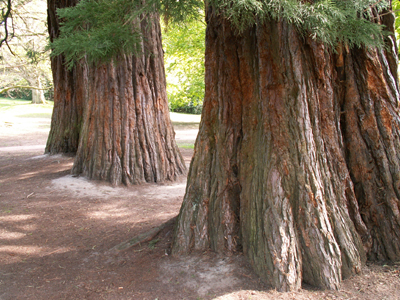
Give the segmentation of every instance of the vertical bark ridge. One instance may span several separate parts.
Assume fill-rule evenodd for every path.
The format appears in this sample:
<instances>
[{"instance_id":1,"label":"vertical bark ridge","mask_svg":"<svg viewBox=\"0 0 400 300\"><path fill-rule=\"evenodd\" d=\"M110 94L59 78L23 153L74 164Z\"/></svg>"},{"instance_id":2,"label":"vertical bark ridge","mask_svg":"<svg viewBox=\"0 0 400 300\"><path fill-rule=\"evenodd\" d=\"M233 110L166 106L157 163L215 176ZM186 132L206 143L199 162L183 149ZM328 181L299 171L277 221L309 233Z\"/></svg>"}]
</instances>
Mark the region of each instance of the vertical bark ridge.
<instances>
[{"instance_id":1,"label":"vertical bark ridge","mask_svg":"<svg viewBox=\"0 0 400 300\"><path fill-rule=\"evenodd\" d=\"M242 188L241 199L241 226L243 250L250 260L258 273L279 290L294 290L300 288L302 277L302 260L295 227L294 214L290 200L290 196L285 187L289 173L290 161L287 151L289 140L287 123L282 122L285 118L285 103L281 100L285 93L282 70L277 62L286 59L279 46L273 47L273 36L278 35L280 29L265 34L264 29L257 28L254 40L258 58L255 62L246 65L253 65L254 69L248 68L248 74L241 74L256 81L251 85L246 82L247 92L243 120L250 119L252 122L243 121L243 134L246 145L242 145L241 168L240 168ZM242 49L249 56L249 49Z\"/></svg>"},{"instance_id":2,"label":"vertical bark ridge","mask_svg":"<svg viewBox=\"0 0 400 300\"><path fill-rule=\"evenodd\" d=\"M148 21L144 20L142 26L142 30L144 38L142 44L142 55L132 56L122 55L113 61L102 66L90 66L90 77L93 82L90 86L89 99L85 121L82 131L80 145L72 171L76 175L80 174L91 179L97 179L109 181L115 185L122 183L126 184L146 182L162 182L168 180L174 180L180 175L185 174L185 167L183 159L175 142L175 137L169 115L167 100L160 31L157 17L153 14Z\"/></svg>"},{"instance_id":3,"label":"vertical bark ridge","mask_svg":"<svg viewBox=\"0 0 400 300\"><path fill-rule=\"evenodd\" d=\"M313 61L313 70L316 75L315 82L317 103L319 112L318 121L316 128L320 131L315 135L322 138L318 151L322 174L321 181L323 185L324 195L324 199L328 211L329 220L332 225L334 234L340 248L342 268L341 266L342 277L347 277L353 274L361 271L361 265L366 259L361 240L354 224L358 224L361 233L365 233L366 229L365 225L361 220L351 181L344 156L342 135L340 127L340 113L339 98L335 90L334 86L337 82L336 78L335 63L332 55L327 52L324 46L315 42L310 39L308 42L312 50L310 54ZM354 218L352 219L349 213L347 205L350 201L354 206ZM357 223L352 220L356 218Z\"/></svg>"},{"instance_id":4,"label":"vertical bark ridge","mask_svg":"<svg viewBox=\"0 0 400 300\"><path fill-rule=\"evenodd\" d=\"M368 229L369 241L366 245L369 259L376 260L398 260L400 256L400 224L399 211L400 205L399 190L400 186L399 177L399 117L397 80L390 71L386 56L394 54L375 50L360 50L349 53L346 57L346 80L344 106L344 120L345 140L348 166L353 181L363 220Z\"/></svg>"}]
</instances>

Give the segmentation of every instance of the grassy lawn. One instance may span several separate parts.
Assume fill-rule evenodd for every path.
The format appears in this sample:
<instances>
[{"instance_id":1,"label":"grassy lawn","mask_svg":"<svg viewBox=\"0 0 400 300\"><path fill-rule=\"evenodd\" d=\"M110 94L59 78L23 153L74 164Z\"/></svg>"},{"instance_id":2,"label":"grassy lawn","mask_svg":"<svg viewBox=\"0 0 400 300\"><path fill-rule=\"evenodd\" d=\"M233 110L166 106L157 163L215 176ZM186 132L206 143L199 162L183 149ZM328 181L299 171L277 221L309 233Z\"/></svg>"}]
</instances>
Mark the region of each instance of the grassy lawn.
<instances>
[{"instance_id":1,"label":"grassy lawn","mask_svg":"<svg viewBox=\"0 0 400 300\"><path fill-rule=\"evenodd\" d=\"M49 129L54 102L48 102L48 104L32 104L30 100L2 98L0 96L0 125L3 124L15 126L19 124L27 129L27 126L34 127L38 129ZM200 115L195 115L171 112L170 116L176 132L178 132L176 139L177 144L180 148L189 149L194 149L194 143L197 132L192 132L198 129L200 120Z\"/></svg>"},{"instance_id":2,"label":"grassy lawn","mask_svg":"<svg viewBox=\"0 0 400 300\"><path fill-rule=\"evenodd\" d=\"M10 107L12 107L16 105L23 105L30 104L31 102L31 100L14 99L4 98L0 97L0 110L6 109Z\"/></svg>"},{"instance_id":3,"label":"grassy lawn","mask_svg":"<svg viewBox=\"0 0 400 300\"><path fill-rule=\"evenodd\" d=\"M0 97L0 113L7 113L7 115L12 115L17 117L26 118L51 118L51 115L54 103L49 101L48 104L32 104L30 100L15 99L3 98ZM177 126L182 125L182 126L189 125L198 125L200 122L200 115L194 115L181 113L177 113L171 112L170 115L172 123Z\"/></svg>"},{"instance_id":4,"label":"grassy lawn","mask_svg":"<svg viewBox=\"0 0 400 300\"><path fill-rule=\"evenodd\" d=\"M194 149L194 143L181 143L177 141L177 144L179 148L188 149Z\"/></svg>"},{"instance_id":5,"label":"grassy lawn","mask_svg":"<svg viewBox=\"0 0 400 300\"><path fill-rule=\"evenodd\" d=\"M30 100L14 99L4 98L0 98L0 115L6 115L7 117L30 118L46 118L50 119L52 114L53 106L53 102L48 102L48 104L32 104Z\"/></svg>"}]
</instances>

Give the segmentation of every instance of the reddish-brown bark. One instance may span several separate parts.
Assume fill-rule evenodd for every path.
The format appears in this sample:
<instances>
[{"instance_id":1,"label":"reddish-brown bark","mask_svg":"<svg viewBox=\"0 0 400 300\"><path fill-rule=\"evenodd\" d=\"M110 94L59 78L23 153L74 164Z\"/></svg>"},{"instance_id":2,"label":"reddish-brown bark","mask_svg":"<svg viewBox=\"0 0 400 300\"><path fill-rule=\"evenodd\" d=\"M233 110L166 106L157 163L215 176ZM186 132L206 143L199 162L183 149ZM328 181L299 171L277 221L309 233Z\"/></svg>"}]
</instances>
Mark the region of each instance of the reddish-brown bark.
<instances>
[{"instance_id":1,"label":"reddish-brown bark","mask_svg":"<svg viewBox=\"0 0 400 300\"><path fill-rule=\"evenodd\" d=\"M152 14L143 19L141 26L143 36L142 49L142 54L134 56L130 55L121 55L109 63L89 66L88 99L77 155L71 172L76 175L82 175L88 178L104 180L117 184L122 183L161 182L174 179L185 172L185 165L175 141L175 134L170 120L167 100L163 53L161 45L161 33L157 14Z\"/></svg>"},{"instance_id":2,"label":"reddish-brown bark","mask_svg":"<svg viewBox=\"0 0 400 300\"><path fill-rule=\"evenodd\" d=\"M243 250L258 273L280 291L297 290L303 281L319 287L337 289L342 278L359 272L366 258L400 260L399 177L400 149L397 75L389 62L394 53L364 49L348 51L344 48L336 55L319 43L301 38L293 27L283 22L270 22L255 26L239 36L232 29L229 23L209 7L207 13L206 52L206 91L201 124L189 173L186 193L178 219L173 247L173 253L185 253L195 250L211 249L223 253Z\"/></svg>"},{"instance_id":3,"label":"reddish-brown bark","mask_svg":"<svg viewBox=\"0 0 400 300\"><path fill-rule=\"evenodd\" d=\"M86 102L87 70L85 64L78 64L69 71L65 65L65 60L63 56L51 57L51 65L53 77L54 93L54 105L50 131L47 142L45 153L53 154L62 153L74 153L78 150L79 136L82 125L82 121L85 103ZM74 6L78 3L78 0L65 0L61 1L53 0L47 0L48 10L48 28L51 41L59 36L60 21L56 13L56 9Z\"/></svg>"},{"instance_id":4,"label":"reddish-brown bark","mask_svg":"<svg viewBox=\"0 0 400 300\"><path fill-rule=\"evenodd\" d=\"M375 260L398 260L400 256L400 163L399 159L400 147L399 92L396 68L391 67L390 62L393 57L389 51L361 51L353 50L346 58L345 74L346 78L342 108L342 124L347 163L354 186L355 194L359 204L360 213L367 228L367 233L363 235L364 243L369 258Z\"/></svg>"}]
</instances>

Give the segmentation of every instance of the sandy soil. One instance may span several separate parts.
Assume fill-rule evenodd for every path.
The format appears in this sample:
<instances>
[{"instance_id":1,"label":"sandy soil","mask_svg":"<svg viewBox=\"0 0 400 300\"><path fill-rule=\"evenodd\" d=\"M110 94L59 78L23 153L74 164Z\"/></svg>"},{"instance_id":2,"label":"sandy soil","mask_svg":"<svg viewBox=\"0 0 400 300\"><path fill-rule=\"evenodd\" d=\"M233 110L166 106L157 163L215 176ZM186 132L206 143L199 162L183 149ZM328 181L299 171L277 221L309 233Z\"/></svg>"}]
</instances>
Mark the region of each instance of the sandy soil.
<instances>
[{"instance_id":1,"label":"sandy soil","mask_svg":"<svg viewBox=\"0 0 400 300\"><path fill-rule=\"evenodd\" d=\"M153 241L141 244L117 253L108 251L116 245L161 224L178 214L185 189L186 178L182 178L177 182L160 185L150 184L126 187L112 187L106 183L88 181L83 178L73 178L69 174L73 161L72 157L42 155L49 128L49 118L18 118L8 119L0 114L0 299L159 299L390 299L400 299L400 263L388 265L371 264L364 267L362 274L345 280L340 291L319 291L306 286L302 291L294 293L279 293L270 289L253 272L243 255L224 257L211 252L199 253L183 257L172 257L169 252L172 228L165 228ZM196 133L196 124L185 124L178 121L176 128L178 143L192 143ZM188 164L194 150L182 149L185 159Z\"/></svg>"}]
</instances>

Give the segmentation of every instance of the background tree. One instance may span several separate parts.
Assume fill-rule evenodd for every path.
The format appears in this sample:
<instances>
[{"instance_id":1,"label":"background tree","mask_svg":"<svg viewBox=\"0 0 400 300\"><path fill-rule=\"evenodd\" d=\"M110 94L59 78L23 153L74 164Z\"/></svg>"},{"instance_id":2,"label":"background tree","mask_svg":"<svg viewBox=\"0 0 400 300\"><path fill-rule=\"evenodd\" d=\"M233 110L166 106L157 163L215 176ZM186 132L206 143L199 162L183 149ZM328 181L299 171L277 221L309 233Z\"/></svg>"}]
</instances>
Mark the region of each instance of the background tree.
<instances>
[{"instance_id":1,"label":"background tree","mask_svg":"<svg viewBox=\"0 0 400 300\"><path fill-rule=\"evenodd\" d=\"M67 21L62 30L60 38L53 43L56 54L65 53L70 67L76 61L88 67L88 82L87 86L88 100L85 110L77 154L72 171L76 175L82 175L88 178L106 180L116 184L122 183L161 182L167 180L173 180L184 173L186 168L183 159L175 142L173 129L169 116L161 40L161 34L158 14L150 12L142 15L126 15L126 11L134 13L140 10L140 4L123 1L119 3L86 1L78 3L75 8L65 9L59 12ZM110 23L103 22L110 19Z\"/></svg>"},{"instance_id":2,"label":"background tree","mask_svg":"<svg viewBox=\"0 0 400 300\"><path fill-rule=\"evenodd\" d=\"M7 41L7 47L0 47L2 66L1 83L3 92L18 89L32 89L32 103L45 103L44 93L44 89L48 89L51 84L50 75L50 67L48 63L49 54L45 49L47 42L46 38L45 9L45 2L36 0L34 1L13 1L12 26L8 29L12 31L13 40Z\"/></svg>"},{"instance_id":3,"label":"background tree","mask_svg":"<svg viewBox=\"0 0 400 300\"><path fill-rule=\"evenodd\" d=\"M50 130L46 146L45 153L53 154L62 153L70 153L75 154L78 148L80 133L83 122L83 117L84 107L87 101L87 86L88 82L87 73L87 68L85 64L80 64L70 68L67 67L65 57L61 54L51 57L51 67L53 79L54 91L54 105ZM79 0L47 0L47 18L50 41L54 41L60 34L60 20L57 14L57 9L75 6Z\"/></svg>"},{"instance_id":4,"label":"background tree","mask_svg":"<svg viewBox=\"0 0 400 300\"><path fill-rule=\"evenodd\" d=\"M297 290L303 282L323 288L337 289L342 279L360 271L365 258L396 261L400 258L399 123L399 95L393 34L384 40L388 49L370 47L382 41L377 24L384 24L393 33L393 16L372 3L353 1L305 4L294 1L212 1L206 11L206 90L201 124L189 173L186 192L178 219L173 246L174 254L211 249L224 254L243 251L259 275L280 291Z\"/></svg>"},{"instance_id":5,"label":"background tree","mask_svg":"<svg viewBox=\"0 0 400 300\"><path fill-rule=\"evenodd\" d=\"M399 48L399 39L398 39L400 32L400 1L396 0L392 2L393 11L395 15L395 29L397 44L397 48Z\"/></svg>"}]
</instances>

